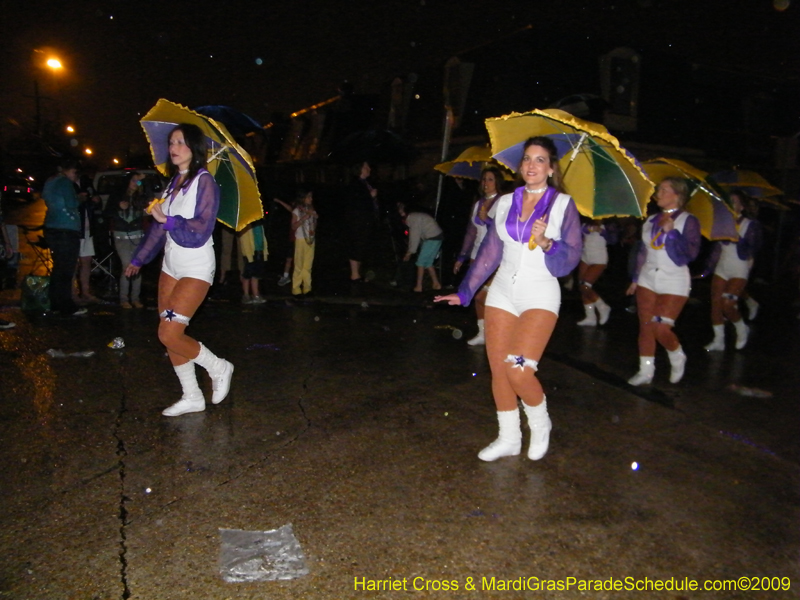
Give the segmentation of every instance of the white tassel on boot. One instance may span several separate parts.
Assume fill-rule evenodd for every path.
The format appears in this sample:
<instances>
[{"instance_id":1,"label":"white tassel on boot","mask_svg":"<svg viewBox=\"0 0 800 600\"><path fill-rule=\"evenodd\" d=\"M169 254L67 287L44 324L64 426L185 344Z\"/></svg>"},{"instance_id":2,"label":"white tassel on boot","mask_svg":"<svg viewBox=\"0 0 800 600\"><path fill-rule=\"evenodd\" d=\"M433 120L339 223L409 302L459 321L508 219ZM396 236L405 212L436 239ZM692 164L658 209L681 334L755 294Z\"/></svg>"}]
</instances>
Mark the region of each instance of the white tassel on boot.
<instances>
[{"instance_id":1,"label":"white tassel on boot","mask_svg":"<svg viewBox=\"0 0 800 600\"><path fill-rule=\"evenodd\" d=\"M595 303L589 304L584 304L585 314L585 318L577 323L577 325L582 326L597 326L597 319L595 311Z\"/></svg>"},{"instance_id":2,"label":"white tassel on boot","mask_svg":"<svg viewBox=\"0 0 800 600\"><path fill-rule=\"evenodd\" d=\"M715 351L725 351L725 342L724 323L719 325L713 325L714 337L711 343L705 346L705 350L710 352Z\"/></svg>"},{"instance_id":3,"label":"white tassel on boot","mask_svg":"<svg viewBox=\"0 0 800 600\"><path fill-rule=\"evenodd\" d=\"M746 345L748 341L750 329L743 319L741 319L733 324L736 330L737 338L735 346L737 350L743 349Z\"/></svg>"},{"instance_id":4,"label":"white tassel on boot","mask_svg":"<svg viewBox=\"0 0 800 600\"><path fill-rule=\"evenodd\" d=\"M476 336L467 341L467 344L471 346L480 345L485 345L485 323L484 319L477 319L478 332Z\"/></svg>"},{"instance_id":5,"label":"white tassel on boot","mask_svg":"<svg viewBox=\"0 0 800 600\"><path fill-rule=\"evenodd\" d=\"M655 370L654 357L640 357L640 369L635 375L628 380L628 383L633 386L637 386L651 383Z\"/></svg>"},{"instance_id":6,"label":"white tassel on boot","mask_svg":"<svg viewBox=\"0 0 800 600\"><path fill-rule=\"evenodd\" d=\"M528 422L531 432L530 444L527 457L531 460L539 460L544 457L547 452L549 445L549 438L552 425L547 409L546 395L538 406L529 406L523 402L522 405L527 416Z\"/></svg>"},{"instance_id":7,"label":"white tassel on boot","mask_svg":"<svg viewBox=\"0 0 800 600\"><path fill-rule=\"evenodd\" d=\"M229 361L222 359L216 356L200 342L200 354L193 360L198 364L207 370L212 380L212 390L213 388L212 403L217 404L224 400L229 391L234 367Z\"/></svg>"},{"instance_id":8,"label":"white tassel on boot","mask_svg":"<svg viewBox=\"0 0 800 600\"><path fill-rule=\"evenodd\" d=\"M600 298L599 297L595 304L599 317L598 320L599 325L604 325L608 322L610 315L611 307Z\"/></svg>"},{"instance_id":9,"label":"white tassel on boot","mask_svg":"<svg viewBox=\"0 0 800 600\"><path fill-rule=\"evenodd\" d=\"M680 382L684 374L687 357L680 345L677 350L667 352L671 366L671 371L669 381L672 383L676 383Z\"/></svg>"},{"instance_id":10,"label":"white tassel on boot","mask_svg":"<svg viewBox=\"0 0 800 600\"><path fill-rule=\"evenodd\" d=\"M518 408L510 411L498 411L497 415L499 426L499 431L498 438L478 454L479 458L484 461L490 462L502 457L520 455L522 434L521 433L520 416Z\"/></svg>"},{"instance_id":11,"label":"white tassel on boot","mask_svg":"<svg viewBox=\"0 0 800 600\"><path fill-rule=\"evenodd\" d=\"M196 378L194 362L190 361L187 363L173 367L181 383L183 394L180 400L161 412L165 416L177 416L188 413L195 412L200 412L205 410L205 400Z\"/></svg>"}]
</instances>

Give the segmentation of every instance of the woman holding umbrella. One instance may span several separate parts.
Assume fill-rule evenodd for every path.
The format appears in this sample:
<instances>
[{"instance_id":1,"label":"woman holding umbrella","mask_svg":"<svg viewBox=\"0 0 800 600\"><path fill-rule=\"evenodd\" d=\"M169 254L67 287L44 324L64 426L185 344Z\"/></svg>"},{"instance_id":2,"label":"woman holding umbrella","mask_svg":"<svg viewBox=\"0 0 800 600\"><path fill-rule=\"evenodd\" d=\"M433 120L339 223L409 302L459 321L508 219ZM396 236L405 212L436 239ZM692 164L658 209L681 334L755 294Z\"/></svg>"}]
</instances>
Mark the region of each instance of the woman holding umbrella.
<instances>
[{"instance_id":1,"label":"woman holding umbrella","mask_svg":"<svg viewBox=\"0 0 800 600\"><path fill-rule=\"evenodd\" d=\"M456 275L467 260L474 260L482 242L492 222L493 211L491 210L498 195L503 178L500 168L494 166L490 166L483 169L481 176L480 185L482 195L474 204L461 250L454 265L453 272ZM478 331L477 335L466 342L471 346L485 344L485 302L488 291L488 283L475 296Z\"/></svg>"},{"instance_id":2,"label":"woman holding umbrella","mask_svg":"<svg viewBox=\"0 0 800 600\"><path fill-rule=\"evenodd\" d=\"M642 241L633 279L627 291L628 295L636 294L639 322L638 344L640 360L640 371L627 381L630 385L637 386L650 383L654 377L656 343L662 344L667 351L671 366L670 382L677 383L683 378L686 361L686 356L673 329L674 325L688 298L691 287L688 264L698 256L701 239L700 223L695 217L682 209L689 197L689 188L685 179L678 177L665 177L656 189L656 202L660 211L645 221L642 230Z\"/></svg>"},{"instance_id":3,"label":"woman holding umbrella","mask_svg":"<svg viewBox=\"0 0 800 600\"><path fill-rule=\"evenodd\" d=\"M714 334L714 340L704 348L708 351L721 351L725 349L725 320L731 321L736 331L736 349L743 349L748 341L749 329L742 317L738 307L738 299L743 296L755 255L761 246L762 232L760 223L745 216L744 194L738 190L729 194L735 212L737 216L738 242L722 241L716 242L709 261L709 270L715 269L711 285L711 317Z\"/></svg>"},{"instance_id":4,"label":"woman holding umbrella","mask_svg":"<svg viewBox=\"0 0 800 600\"><path fill-rule=\"evenodd\" d=\"M485 319L486 345L492 373L492 387L499 425L499 437L479 453L479 459L489 461L520 454L522 437L517 399L521 398L531 431L528 459L538 460L547 453L551 425L544 393L537 377L538 363L555 327L560 306L560 287L557 278L571 272L578 264L581 252L581 226L577 209L571 197L561 191L561 177L555 144L547 137L534 137L526 141L519 170L525 185L497 200L495 220L457 293L434 298L452 305L466 306L494 270L498 269L487 296Z\"/></svg>"},{"instance_id":5,"label":"woman holding umbrella","mask_svg":"<svg viewBox=\"0 0 800 600\"><path fill-rule=\"evenodd\" d=\"M159 339L167 348L168 354L182 386L183 394L180 400L162 412L166 417L205 410L205 399L196 379L194 363L207 369L213 383L212 403L219 403L227 396L234 367L231 363L214 355L202 344L185 334L185 330L195 312L204 299L214 279L215 263L212 235L219 206L220 188L206 168L206 140L200 128L192 124L182 123L173 128L168 136L170 163L168 167L171 180L160 203L154 202L149 209L155 222L137 248L125 274L126 278L136 276L142 265L148 263L164 248L164 256L158 289L158 307L161 319L158 331Z\"/></svg>"}]
</instances>

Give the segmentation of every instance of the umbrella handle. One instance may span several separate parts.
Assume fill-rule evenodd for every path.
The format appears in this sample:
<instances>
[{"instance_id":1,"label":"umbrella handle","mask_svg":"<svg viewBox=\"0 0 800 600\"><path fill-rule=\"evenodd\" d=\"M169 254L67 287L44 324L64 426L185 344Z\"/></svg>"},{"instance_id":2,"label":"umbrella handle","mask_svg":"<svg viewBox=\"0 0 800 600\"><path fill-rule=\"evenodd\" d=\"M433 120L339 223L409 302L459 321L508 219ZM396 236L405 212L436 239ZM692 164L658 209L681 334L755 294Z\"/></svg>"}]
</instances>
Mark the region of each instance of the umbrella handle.
<instances>
[{"instance_id":1,"label":"umbrella handle","mask_svg":"<svg viewBox=\"0 0 800 600\"><path fill-rule=\"evenodd\" d=\"M155 205L165 203L163 202L167 199L165 198L154 198L146 208L145 211L148 214L152 214L152 211Z\"/></svg>"},{"instance_id":2,"label":"umbrella handle","mask_svg":"<svg viewBox=\"0 0 800 600\"><path fill-rule=\"evenodd\" d=\"M535 250L535 248L539 245L534 241L534 237L532 232L528 244L529 250ZM545 222L546 224L547 222L547 218L549 215L549 210L542 218Z\"/></svg>"}]
</instances>

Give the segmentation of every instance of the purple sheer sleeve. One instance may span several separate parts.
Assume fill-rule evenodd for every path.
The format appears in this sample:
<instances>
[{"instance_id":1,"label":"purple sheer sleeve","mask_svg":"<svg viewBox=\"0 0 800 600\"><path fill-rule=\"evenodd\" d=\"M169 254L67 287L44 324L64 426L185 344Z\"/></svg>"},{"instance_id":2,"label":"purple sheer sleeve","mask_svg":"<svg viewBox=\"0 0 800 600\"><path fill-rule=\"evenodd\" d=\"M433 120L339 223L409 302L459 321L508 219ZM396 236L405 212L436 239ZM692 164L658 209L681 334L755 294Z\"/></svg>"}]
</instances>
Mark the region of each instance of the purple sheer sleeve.
<instances>
[{"instance_id":1,"label":"purple sheer sleeve","mask_svg":"<svg viewBox=\"0 0 800 600\"><path fill-rule=\"evenodd\" d=\"M700 276L705 278L712 274L720 258L722 250L722 242L715 242L708 257L704 268Z\"/></svg>"},{"instance_id":2,"label":"purple sheer sleeve","mask_svg":"<svg viewBox=\"0 0 800 600\"><path fill-rule=\"evenodd\" d=\"M499 266L503 255L503 243L496 230L496 225L492 224L488 229L487 233L482 242L476 257L473 261L457 292L462 306L467 306L480 288L489 278Z\"/></svg>"},{"instance_id":3,"label":"purple sheer sleeve","mask_svg":"<svg viewBox=\"0 0 800 600\"><path fill-rule=\"evenodd\" d=\"M174 242L183 247L190 248L198 248L204 245L213 233L220 200L220 190L218 185L210 174L200 173L199 177L194 217L190 219L179 216L169 216L163 227L170 235Z\"/></svg>"},{"instance_id":4,"label":"purple sheer sleeve","mask_svg":"<svg viewBox=\"0 0 800 600\"><path fill-rule=\"evenodd\" d=\"M566 207L561 227L561 239L553 241L552 245L545 255L545 264L550 273L555 277L561 277L567 275L576 268L580 260L583 242L582 231L579 214L573 200L570 199Z\"/></svg>"},{"instance_id":5,"label":"purple sheer sleeve","mask_svg":"<svg viewBox=\"0 0 800 600\"><path fill-rule=\"evenodd\" d=\"M166 233L161 223L153 222L146 234L139 244L134 253L130 264L137 267L140 267L152 261L164 247L166 240Z\"/></svg>"},{"instance_id":6,"label":"purple sheer sleeve","mask_svg":"<svg viewBox=\"0 0 800 600\"><path fill-rule=\"evenodd\" d=\"M457 258L458 261L463 263L470 258L472 251L478 232L477 227L474 222L474 218L471 217L468 223L466 232L462 246Z\"/></svg>"},{"instance_id":7,"label":"purple sheer sleeve","mask_svg":"<svg viewBox=\"0 0 800 600\"><path fill-rule=\"evenodd\" d=\"M644 240L640 239L637 243L637 248L635 257L633 261L631 276L632 283L638 283L638 279L647 257L647 247Z\"/></svg>"},{"instance_id":8,"label":"purple sheer sleeve","mask_svg":"<svg viewBox=\"0 0 800 600\"><path fill-rule=\"evenodd\" d=\"M737 255L741 260L746 261L753 259L761 247L763 238L763 231L761 225L758 221L752 221L750 224L744 237L740 239L737 245Z\"/></svg>"},{"instance_id":9,"label":"purple sheer sleeve","mask_svg":"<svg viewBox=\"0 0 800 600\"><path fill-rule=\"evenodd\" d=\"M682 233L676 229L671 230L666 236L665 249L670 259L678 266L686 266L697 257L700 249L701 241L700 225L698 219L693 215L688 215Z\"/></svg>"}]
</instances>

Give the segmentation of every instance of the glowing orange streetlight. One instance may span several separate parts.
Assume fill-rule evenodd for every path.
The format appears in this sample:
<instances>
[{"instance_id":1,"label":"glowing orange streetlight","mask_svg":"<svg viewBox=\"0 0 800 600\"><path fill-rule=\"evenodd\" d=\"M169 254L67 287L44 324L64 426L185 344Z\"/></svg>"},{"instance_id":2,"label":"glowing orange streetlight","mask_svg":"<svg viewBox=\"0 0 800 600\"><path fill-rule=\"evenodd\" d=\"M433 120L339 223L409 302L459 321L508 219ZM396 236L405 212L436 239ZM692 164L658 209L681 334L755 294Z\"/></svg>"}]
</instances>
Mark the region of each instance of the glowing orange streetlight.
<instances>
[{"instance_id":1,"label":"glowing orange streetlight","mask_svg":"<svg viewBox=\"0 0 800 600\"><path fill-rule=\"evenodd\" d=\"M87 155L92 155L93 153L92 149L87 147L87 148L84 149L84 153Z\"/></svg>"},{"instance_id":2,"label":"glowing orange streetlight","mask_svg":"<svg viewBox=\"0 0 800 600\"><path fill-rule=\"evenodd\" d=\"M67 125L66 127L66 131L70 133L74 133L75 131L74 127L70 125Z\"/></svg>"},{"instance_id":3,"label":"glowing orange streetlight","mask_svg":"<svg viewBox=\"0 0 800 600\"><path fill-rule=\"evenodd\" d=\"M119 164L119 160L117 158L113 158L112 161L115 165L118 165Z\"/></svg>"},{"instance_id":4,"label":"glowing orange streetlight","mask_svg":"<svg viewBox=\"0 0 800 600\"><path fill-rule=\"evenodd\" d=\"M55 58L50 58L46 61L46 65L50 68L54 70L58 70L63 68L63 66L59 59Z\"/></svg>"}]
</instances>

